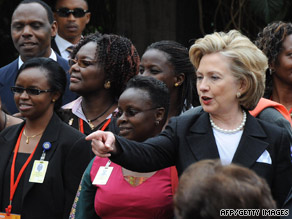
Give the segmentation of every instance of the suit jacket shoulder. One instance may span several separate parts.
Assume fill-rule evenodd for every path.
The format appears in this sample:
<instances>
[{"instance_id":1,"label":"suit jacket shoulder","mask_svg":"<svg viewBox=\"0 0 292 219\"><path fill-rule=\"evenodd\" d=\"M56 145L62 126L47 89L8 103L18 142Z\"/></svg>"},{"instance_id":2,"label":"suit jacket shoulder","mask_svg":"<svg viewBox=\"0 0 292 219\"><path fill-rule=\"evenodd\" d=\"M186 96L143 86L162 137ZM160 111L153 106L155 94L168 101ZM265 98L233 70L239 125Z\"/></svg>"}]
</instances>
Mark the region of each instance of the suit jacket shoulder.
<instances>
[{"instance_id":1,"label":"suit jacket shoulder","mask_svg":"<svg viewBox=\"0 0 292 219\"><path fill-rule=\"evenodd\" d=\"M69 69L70 68L69 65L68 61L61 57L60 55L56 54L57 58L57 61L67 73Z\"/></svg>"},{"instance_id":2,"label":"suit jacket shoulder","mask_svg":"<svg viewBox=\"0 0 292 219\"><path fill-rule=\"evenodd\" d=\"M10 89L11 86L13 86L18 72L18 57L17 59L5 66L1 68L0 69L0 95L2 103L4 107L3 108L7 110L10 113L15 113L18 111L15 104L13 96L13 94Z\"/></svg>"},{"instance_id":3,"label":"suit jacket shoulder","mask_svg":"<svg viewBox=\"0 0 292 219\"><path fill-rule=\"evenodd\" d=\"M270 124L274 124L287 130L287 131L289 135L290 142L292 143L292 131L291 126L289 121L285 119L283 115L278 111L274 108L270 107L269 108L265 108L257 117L258 118L265 121L269 122Z\"/></svg>"},{"instance_id":4,"label":"suit jacket shoulder","mask_svg":"<svg viewBox=\"0 0 292 219\"><path fill-rule=\"evenodd\" d=\"M3 80L7 79L8 78L12 76L10 75L14 75L10 73L12 72L10 71L17 72L18 68L18 58L16 59L12 62L0 68L0 77L1 79L0 84L3 84Z\"/></svg>"}]
</instances>

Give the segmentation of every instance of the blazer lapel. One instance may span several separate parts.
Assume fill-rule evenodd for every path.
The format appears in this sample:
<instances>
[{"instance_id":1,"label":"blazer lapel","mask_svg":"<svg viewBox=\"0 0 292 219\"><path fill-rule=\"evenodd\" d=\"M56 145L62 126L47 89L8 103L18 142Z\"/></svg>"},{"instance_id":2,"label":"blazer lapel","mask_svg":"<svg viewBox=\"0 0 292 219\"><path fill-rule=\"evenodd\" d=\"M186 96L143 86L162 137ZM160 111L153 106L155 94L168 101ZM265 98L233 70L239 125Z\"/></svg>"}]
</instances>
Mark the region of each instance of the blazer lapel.
<instances>
[{"instance_id":1,"label":"blazer lapel","mask_svg":"<svg viewBox=\"0 0 292 219\"><path fill-rule=\"evenodd\" d=\"M9 162L9 160L12 155L15 145L21 129L23 127L24 123L21 123L21 124L11 127L8 128L10 130L0 135L0 158L1 156L0 163L0 167L1 165L0 172L0 179L3 179L4 177L5 171ZM2 197L2 192L4 180L0 180L0 197ZM1 199L0 202L1 204Z\"/></svg>"},{"instance_id":2,"label":"blazer lapel","mask_svg":"<svg viewBox=\"0 0 292 219\"><path fill-rule=\"evenodd\" d=\"M268 143L260 139L266 138L267 137L264 131L258 123L255 118L248 114L247 120L246 123L242 137L239 144L232 161L233 163L237 163L249 168L252 166L268 147Z\"/></svg>"},{"instance_id":3,"label":"blazer lapel","mask_svg":"<svg viewBox=\"0 0 292 219\"><path fill-rule=\"evenodd\" d=\"M240 164L246 167L251 167L268 147L268 143L262 140L267 137L264 131L258 123L255 118L248 113L245 128L239 144L234 156L232 162ZM216 143L210 123L208 113L203 113L199 117L191 127L190 130L190 135L186 136L187 142L196 160L211 159L216 159L220 158Z\"/></svg>"},{"instance_id":4,"label":"blazer lapel","mask_svg":"<svg viewBox=\"0 0 292 219\"><path fill-rule=\"evenodd\" d=\"M52 157L56 150L57 146L58 133L60 132L60 120L57 115L54 114L51 119L42 136L40 140L34 155L33 156L31 162L27 165L27 170L24 176L24 183L22 199L23 201L29 190L36 184L34 183L29 182L29 180L34 162L34 160L40 160L41 156L43 152L43 148L42 146L45 142L49 142L51 143L51 147L46 153L45 159L46 161L50 161ZM50 163L49 162L48 169L50 165Z\"/></svg>"},{"instance_id":5,"label":"blazer lapel","mask_svg":"<svg viewBox=\"0 0 292 219\"><path fill-rule=\"evenodd\" d=\"M201 115L190 128L190 134L186 137L187 141L188 144L191 150L198 161L200 160L207 159L218 159L219 157L219 153L216 144L215 140L209 119L208 113L204 112Z\"/></svg>"}]
</instances>

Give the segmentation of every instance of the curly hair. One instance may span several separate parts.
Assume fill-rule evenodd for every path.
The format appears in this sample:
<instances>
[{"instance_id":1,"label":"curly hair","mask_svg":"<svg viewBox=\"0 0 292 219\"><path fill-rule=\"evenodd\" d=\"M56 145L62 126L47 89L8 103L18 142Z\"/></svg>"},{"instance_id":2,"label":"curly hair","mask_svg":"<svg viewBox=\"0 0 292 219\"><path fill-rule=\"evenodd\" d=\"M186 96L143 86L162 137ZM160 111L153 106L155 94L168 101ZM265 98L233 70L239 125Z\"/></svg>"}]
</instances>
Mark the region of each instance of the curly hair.
<instances>
[{"instance_id":1,"label":"curly hair","mask_svg":"<svg viewBox=\"0 0 292 219\"><path fill-rule=\"evenodd\" d=\"M239 81L242 81L246 83L246 89L238 99L241 106L247 110L251 110L255 108L259 100L263 96L265 85L265 72L268 65L267 58L260 49L259 49L245 36L236 30L232 30L227 33L221 32L217 32L207 35L203 38L197 39L190 49L190 58L195 67L198 68L201 60L204 55L214 53L219 53L228 58L231 62L230 67L234 77Z\"/></svg>"},{"instance_id":2,"label":"curly hair","mask_svg":"<svg viewBox=\"0 0 292 219\"><path fill-rule=\"evenodd\" d=\"M97 32L87 36L80 41L74 49L72 55L73 60L81 47L90 42L93 42L97 44L96 52L95 57L100 66L102 66L105 73L105 81L110 81L111 85L110 89L109 89L116 101L125 88L127 83L129 79L138 74L139 70L140 58L137 51L135 47L129 39L125 37L117 35L111 34L101 34Z\"/></svg>"},{"instance_id":3,"label":"curly hair","mask_svg":"<svg viewBox=\"0 0 292 219\"><path fill-rule=\"evenodd\" d=\"M188 49L180 43L173 41L164 40L153 43L147 47L146 51L152 49L156 49L161 51L167 54L168 61L173 65L174 69L174 74L179 75L180 73L184 73L185 79L182 85L180 88L178 96L180 97L179 104L177 107L177 112L181 113L182 112L192 107L190 106L196 106L200 105L198 96L195 84L195 70L189 58Z\"/></svg>"},{"instance_id":4,"label":"curly hair","mask_svg":"<svg viewBox=\"0 0 292 219\"><path fill-rule=\"evenodd\" d=\"M278 59L278 57L283 48L282 45L286 37L292 34L292 23L288 22L277 21L269 24L260 32L259 31L258 36L255 42L259 49L261 49L267 57L268 59L269 67L271 64L275 64L275 65L279 64ZM269 98L271 97L273 87L272 86L272 77L269 71L269 69L267 69L266 74L266 87L264 97Z\"/></svg>"}]
</instances>

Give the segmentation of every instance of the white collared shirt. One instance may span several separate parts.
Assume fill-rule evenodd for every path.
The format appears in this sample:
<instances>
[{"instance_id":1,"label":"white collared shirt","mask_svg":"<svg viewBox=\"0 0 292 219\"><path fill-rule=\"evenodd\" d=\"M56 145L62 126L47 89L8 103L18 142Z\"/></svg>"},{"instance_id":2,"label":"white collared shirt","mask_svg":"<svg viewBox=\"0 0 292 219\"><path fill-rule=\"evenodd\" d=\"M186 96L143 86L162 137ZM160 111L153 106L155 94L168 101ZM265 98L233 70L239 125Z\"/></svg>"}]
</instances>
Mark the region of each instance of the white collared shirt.
<instances>
[{"instance_id":1,"label":"white collared shirt","mask_svg":"<svg viewBox=\"0 0 292 219\"><path fill-rule=\"evenodd\" d=\"M71 102L66 104L63 106L61 107L64 109L71 109L73 114L80 118L89 124L89 123L82 109L82 104L81 106L82 101L82 97L81 96ZM111 114L105 119L108 119L112 117L112 114ZM118 108L116 108L115 111L116 112Z\"/></svg>"},{"instance_id":2,"label":"white collared shirt","mask_svg":"<svg viewBox=\"0 0 292 219\"><path fill-rule=\"evenodd\" d=\"M70 55L68 51L65 50L70 46L74 46L73 44L66 40L61 37L57 34L55 37L55 41L58 48L62 57L67 60L69 59L69 55Z\"/></svg>"},{"instance_id":3,"label":"white collared shirt","mask_svg":"<svg viewBox=\"0 0 292 219\"><path fill-rule=\"evenodd\" d=\"M51 54L49 58L54 59L52 60L57 61L57 57L54 51L53 50L52 48L51 50ZM18 69L22 66L23 62L21 59L20 55L18 61Z\"/></svg>"}]
</instances>

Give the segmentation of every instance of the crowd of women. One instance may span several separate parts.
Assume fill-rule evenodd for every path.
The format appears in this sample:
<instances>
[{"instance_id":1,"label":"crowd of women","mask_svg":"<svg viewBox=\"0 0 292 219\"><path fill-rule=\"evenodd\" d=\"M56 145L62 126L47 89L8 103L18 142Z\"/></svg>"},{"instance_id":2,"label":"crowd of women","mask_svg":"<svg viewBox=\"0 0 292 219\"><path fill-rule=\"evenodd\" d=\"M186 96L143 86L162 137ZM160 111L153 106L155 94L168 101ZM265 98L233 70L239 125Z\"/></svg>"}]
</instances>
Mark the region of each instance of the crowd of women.
<instances>
[{"instance_id":1,"label":"crowd of women","mask_svg":"<svg viewBox=\"0 0 292 219\"><path fill-rule=\"evenodd\" d=\"M177 42L165 40L152 43L140 57L135 47L128 38L112 34L94 33L86 36L77 44L69 60L70 90L79 97L66 105L62 104L62 97L66 88L66 73L57 62L49 58L32 58L25 62L19 70L13 87L14 99L21 116L17 118L0 111L0 215L21 215L22 219L34 218L173 218L175 213L177 218L218 218L221 208L288 208L292 206L292 174L291 135L292 85L292 23L276 22L265 27L254 43L238 31L216 32L197 39L189 49ZM223 182L231 185L232 192L224 190ZM211 201L202 201L216 193ZM227 201L216 205L224 196ZM242 193L237 185L245 189Z\"/></svg>"}]
</instances>

